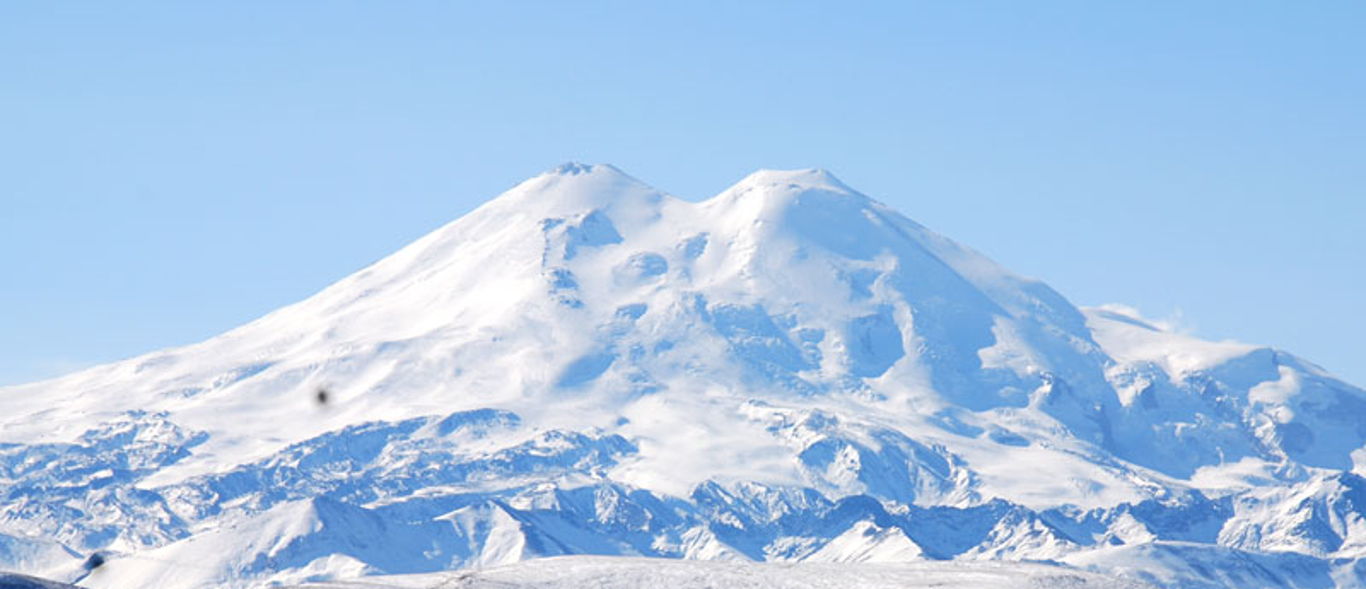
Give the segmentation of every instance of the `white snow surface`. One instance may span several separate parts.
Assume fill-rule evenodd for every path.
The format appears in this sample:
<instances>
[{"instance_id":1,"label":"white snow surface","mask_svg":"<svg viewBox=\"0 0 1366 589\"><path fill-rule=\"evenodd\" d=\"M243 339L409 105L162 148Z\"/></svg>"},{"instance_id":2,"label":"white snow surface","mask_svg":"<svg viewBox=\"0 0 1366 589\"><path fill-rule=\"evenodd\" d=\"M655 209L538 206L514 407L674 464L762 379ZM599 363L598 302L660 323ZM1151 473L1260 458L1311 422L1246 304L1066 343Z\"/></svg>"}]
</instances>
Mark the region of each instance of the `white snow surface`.
<instances>
[{"instance_id":1,"label":"white snow surface","mask_svg":"<svg viewBox=\"0 0 1366 589\"><path fill-rule=\"evenodd\" d=\"M1149 321L1122 305L1080 310L1040 281L1020 277L816 170L760 171L701 203L671 197L607 165L566 164L523 183L403 249L302 301L199 344L154 353L38 383L0 388L0 526L0 567L72 580L89 552L104 552L109 563L88 577L87 586L235 586L506 565L542 556L593 554L720 560L855 562L1073 560L1103 571L1118 560L1085 555L1117 553L1166 563L1149 546L1199 545L1235 559L1282 551L1332 565L1334 583L1363 587L1365 547L1366 393L1279 349L1225 342L1206 342ZM1178 587L1182 577L1143 573L1149 582Z\"/></svg>"},{"instance_id":2,"label":"white snow surface","mask_svg":"<svg viewBox=\"0 0 1366 589\"><path fill-rule=\"evenodd\" d=\"M524 587L551 589L636 589L644 587L712 587L734 589L926 589L936 587L971 587L977 589L1143 589L1151 586L1086 572L1036 564L988 562L916 562L893 565L866 565L858 566L809 563L736 563L612 557L573 556L538 559L486 570L406 576L381 577L307 585L310 589L357 589L368 587L391 589L432 589L450 587L474 589L512 589Z\"/></svg>"}]
</instances>

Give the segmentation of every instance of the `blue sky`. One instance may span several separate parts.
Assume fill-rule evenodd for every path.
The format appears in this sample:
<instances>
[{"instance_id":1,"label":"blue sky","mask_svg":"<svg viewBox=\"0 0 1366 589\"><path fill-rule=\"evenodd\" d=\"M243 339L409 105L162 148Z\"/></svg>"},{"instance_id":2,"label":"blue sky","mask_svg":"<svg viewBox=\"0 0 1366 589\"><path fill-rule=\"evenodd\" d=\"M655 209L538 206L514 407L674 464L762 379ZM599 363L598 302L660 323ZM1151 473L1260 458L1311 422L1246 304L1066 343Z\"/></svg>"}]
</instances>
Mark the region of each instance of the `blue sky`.
<instances>
[{"instance_id":1,"label":"blue sky","mask_svg":"<svg viewBox=\"0 0 1366 589\"><path fill-rule=\"evenodd\" d=\"M305 296L395 250L529 176L564 161L609 162L666 191L691 199L707 198L756 168L825 167L858 189L1025 274L1044 279L1078 304L1127 303L1156 318L1176 314L1199 336L1269 344L1298 353L1361 385L1366 382L1366 92L1366 5L1358 2L946 2L830 3L748 2L456 2L10 3L0 10L0 383L20 382L208 337Z\"/></svg>"}]
</instances>

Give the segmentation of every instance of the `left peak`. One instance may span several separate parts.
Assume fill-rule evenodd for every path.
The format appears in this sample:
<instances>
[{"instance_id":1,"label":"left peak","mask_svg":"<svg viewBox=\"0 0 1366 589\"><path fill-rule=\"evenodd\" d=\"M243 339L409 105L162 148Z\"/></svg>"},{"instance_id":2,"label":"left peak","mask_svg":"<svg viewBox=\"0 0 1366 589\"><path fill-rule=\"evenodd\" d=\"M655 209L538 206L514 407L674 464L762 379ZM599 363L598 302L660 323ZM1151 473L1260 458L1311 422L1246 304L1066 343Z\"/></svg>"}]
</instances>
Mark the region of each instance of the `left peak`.
<instances>
[{"instance_id":1,"label":"left peak","mask_svg":"<svg viewBox=\"0 0 1366 589\"><path fill-rule=\"evenodd\" d=\"M656 203L662 195L651 187L608 164L586 164L571 162L557 166L523 182L494 200L505 206L514 206L536 211L547 216L561 216L589 210L629 206L633 203Z\"/></svg>"},{"instance_id":2,"label":"left peak","mask_svg":"<svg viewBox=\"0 0 1366 589\"><path fill-rule=\"evenodd\" d=\"M572 176L607 172L624 175L620 170L608 164L586 164L572 161L564 163L545 172L543 175Z\"/></svg>"}]
</instances>

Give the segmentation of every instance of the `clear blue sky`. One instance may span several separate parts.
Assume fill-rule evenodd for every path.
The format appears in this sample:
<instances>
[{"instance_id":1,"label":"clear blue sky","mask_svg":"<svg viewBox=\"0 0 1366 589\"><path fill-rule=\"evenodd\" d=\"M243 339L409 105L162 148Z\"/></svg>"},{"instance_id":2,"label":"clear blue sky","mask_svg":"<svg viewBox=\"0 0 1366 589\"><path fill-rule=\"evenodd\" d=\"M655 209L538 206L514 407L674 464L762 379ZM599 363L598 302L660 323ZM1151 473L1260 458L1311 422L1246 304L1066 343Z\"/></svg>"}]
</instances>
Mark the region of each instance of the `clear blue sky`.
<instances>
[{"instance_id":1,"label":"clear blue sky","mask_svg":"<svg viewBox=\"0 0 1366 589\"><path fill-rule=\"evenodd\" d=\"M696 200L709 196L757 168L826 167L845 182L1024 274L1043 278L1078 304L1126 302L1157 318L1179 312L1199 336L1270 344L1298 353L1360 384L1366 384L1366 6L1360 2L947 2L827 3L749 2L536 2L28 2L0 6L0 383L14 383L206 338L312 293L471 209L520 180L566 160L610 162L668 192Z\"/></svg>"}]
</instances>

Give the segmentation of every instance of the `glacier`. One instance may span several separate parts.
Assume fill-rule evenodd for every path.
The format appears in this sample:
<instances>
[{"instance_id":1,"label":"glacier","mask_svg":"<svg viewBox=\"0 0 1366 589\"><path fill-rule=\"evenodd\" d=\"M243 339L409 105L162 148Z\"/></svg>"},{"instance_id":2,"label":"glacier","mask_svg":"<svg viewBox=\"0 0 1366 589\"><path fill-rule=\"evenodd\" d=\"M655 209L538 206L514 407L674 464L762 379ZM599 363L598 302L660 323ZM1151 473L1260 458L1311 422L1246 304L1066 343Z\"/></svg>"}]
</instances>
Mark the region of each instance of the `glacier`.
<instances>
[{"instance_id":1,"label":"glacier","mask_svg":"<svg viewBox=\"0 0 1366 589\"><path fill-rule=\"evenodd\" d=\"M567 164L530 179L395 253L308 298L211 339L0 392L0 568L91 587L246 587L488 570L640 568L641 557L732 563L667 569L681 575L729 575L749 561L818 567L918 566L963 572L1015 566L1156 587L1366 587L1366 392L1285 351L1262 346L1198 340L1117 305L1080 309L1042 282L1017 275L817 170L760 171L701 203L669 196L608 165Z\"/></svg>"}]
</instances>

